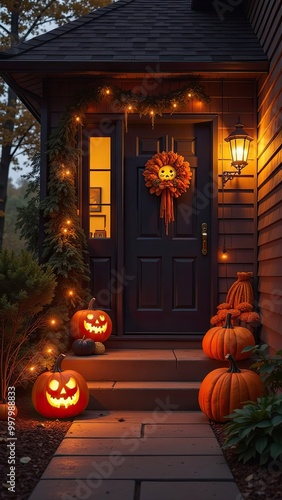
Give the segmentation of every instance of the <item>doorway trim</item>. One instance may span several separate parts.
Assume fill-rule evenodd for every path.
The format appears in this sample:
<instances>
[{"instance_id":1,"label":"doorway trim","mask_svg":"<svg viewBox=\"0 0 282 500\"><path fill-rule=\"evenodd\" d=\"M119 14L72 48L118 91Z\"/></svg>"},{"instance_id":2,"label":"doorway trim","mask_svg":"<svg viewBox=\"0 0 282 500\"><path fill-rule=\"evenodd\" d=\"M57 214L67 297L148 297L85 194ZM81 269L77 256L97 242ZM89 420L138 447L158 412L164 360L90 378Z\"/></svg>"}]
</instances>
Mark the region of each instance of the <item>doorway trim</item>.
<instances>
[{"instance_id":1,"label":"doorway trim","mask_svg":"<svg viewBox=\"0 0 282 500\"><path fill-rule=\"evenodd\" d=\"M194 124L202 122L209 122L211 129L211 159L212 169L210 183L212 187L211 206L211 218L213 225L209 232L209 245L211 253L211 260L210 307L211 311L215 310L218 299L218 115L181 113L183 114L163 115L159 120L170 122L175 121L179 124L189 121ZM98 114L88 113L85 118L87 123L98 123L102 121L115 125L115 144L113 152L115 156L115 169L113 189L115 212L113 220L118 228L117 235L117 249L116 264L117 274L124 284L127 278L124 274L124 193L124 165L125 161L124 140L125 135L124 116L120 114ZM187 348L191 345L195 346L195 342L201 343L202 335L197 334L176 336L172 338L164 334L161 339L157 336L153 335L144 336L140 335L124 335L124 314L123 293L118 293L116 297L116 330L107 342L108 348L171 348L176 347ZM129 127L133 127L135 123L140 123L140 117L131 114ZM152 126L148 121L148 127Z\"/></svg>"}]
</instances>

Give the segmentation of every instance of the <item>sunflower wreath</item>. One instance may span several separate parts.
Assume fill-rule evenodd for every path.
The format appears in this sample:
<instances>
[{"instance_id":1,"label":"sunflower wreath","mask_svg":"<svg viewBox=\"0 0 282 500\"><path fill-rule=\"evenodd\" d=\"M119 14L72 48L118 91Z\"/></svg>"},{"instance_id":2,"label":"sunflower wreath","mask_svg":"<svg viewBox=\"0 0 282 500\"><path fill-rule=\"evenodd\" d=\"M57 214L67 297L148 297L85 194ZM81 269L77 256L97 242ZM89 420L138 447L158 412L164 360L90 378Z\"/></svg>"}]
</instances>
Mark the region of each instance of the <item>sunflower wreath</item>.
<instances>
[{"instance_id":1,"label":"sunflower wreath","mask_svg":"<svg viewBox=\"0 0 282 500\"><path fill-rule=\"evenodd\" d=\"M150 194L156 194L157 196L161 196L160 211L160 217L165 219L166 235L168 235L168 224L174 220L173 198L177 198L188 189L192 175L190 168L190 164L186 161L184 161L184 157L173 152L174 151L164 152L155 154L151 159L147 161L143 175L145 178L145 184L150 190Z\"/></svg>"}]
</instances>

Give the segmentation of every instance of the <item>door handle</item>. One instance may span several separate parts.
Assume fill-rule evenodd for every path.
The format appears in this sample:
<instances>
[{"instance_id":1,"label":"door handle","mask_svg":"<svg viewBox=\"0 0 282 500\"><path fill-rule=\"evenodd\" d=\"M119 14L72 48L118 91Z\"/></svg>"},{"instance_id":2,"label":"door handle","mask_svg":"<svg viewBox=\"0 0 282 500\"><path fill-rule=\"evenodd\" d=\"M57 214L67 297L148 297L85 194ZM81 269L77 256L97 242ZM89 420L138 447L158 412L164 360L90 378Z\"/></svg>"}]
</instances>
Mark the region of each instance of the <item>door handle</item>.
<instances>
[{"instance_id":1,"label":"door handle","mask_svg":"<svg viewBox=\"0 0 282 500\"><path fill-rule=\"evenodd\" d=\"M202 223L201 229L202 241L202 253L203 255L207 255L208 251L208 243L207 239L208 239L207 227L207 223Z\"/></svg>"}]
</instances>

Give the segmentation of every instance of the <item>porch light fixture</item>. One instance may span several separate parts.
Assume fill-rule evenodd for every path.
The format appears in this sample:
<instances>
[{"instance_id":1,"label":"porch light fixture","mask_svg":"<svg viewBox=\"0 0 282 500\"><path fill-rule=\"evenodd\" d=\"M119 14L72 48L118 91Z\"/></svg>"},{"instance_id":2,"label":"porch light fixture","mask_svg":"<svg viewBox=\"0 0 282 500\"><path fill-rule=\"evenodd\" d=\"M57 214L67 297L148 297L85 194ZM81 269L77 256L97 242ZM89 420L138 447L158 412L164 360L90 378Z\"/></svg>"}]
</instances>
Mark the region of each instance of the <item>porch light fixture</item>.
<instances>
[{"instance_id":1,"label":"porch light fixture","mask_svg":"<svg viewBox=\"0 0 282 500\"><path fill-rule=\"evenodd\" d=\"M224 140L228 143L229 141L232 160L231 165L238 171L223 171L222 177L223 187L225 186L226 182L233 179L236 175L240 175L242 170L248 163L248 157L250 144L253 139L243 128L243 124L240 123L240 118L238 118L238 122L235 127L237 128Z\"/></svg>"}]
</instances>

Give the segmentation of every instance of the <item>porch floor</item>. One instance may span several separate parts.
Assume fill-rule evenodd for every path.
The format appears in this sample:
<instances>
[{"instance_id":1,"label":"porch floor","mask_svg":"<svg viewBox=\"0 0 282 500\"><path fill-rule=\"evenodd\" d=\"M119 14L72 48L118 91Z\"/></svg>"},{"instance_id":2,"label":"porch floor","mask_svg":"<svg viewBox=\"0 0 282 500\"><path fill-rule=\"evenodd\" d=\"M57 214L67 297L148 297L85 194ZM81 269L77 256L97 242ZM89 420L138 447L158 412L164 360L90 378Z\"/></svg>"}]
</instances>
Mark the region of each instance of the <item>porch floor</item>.
<instances>
[{"instance_id":1,"label":"porch floor","mask_svg":"<svg viewBox=\"0 0 282 500\"><path fill-rule=\"evenodd\" d=\"M204 500L234 498L242 497L207 419L200 411L175 411L169 401L160 400L153 411L137 411L121 410L95 411L87 410L76 418L32 494L28 500L63 500L84 498L96 500L170 500L174 498L181 500Z\"/></svg>"}]
</instances>

